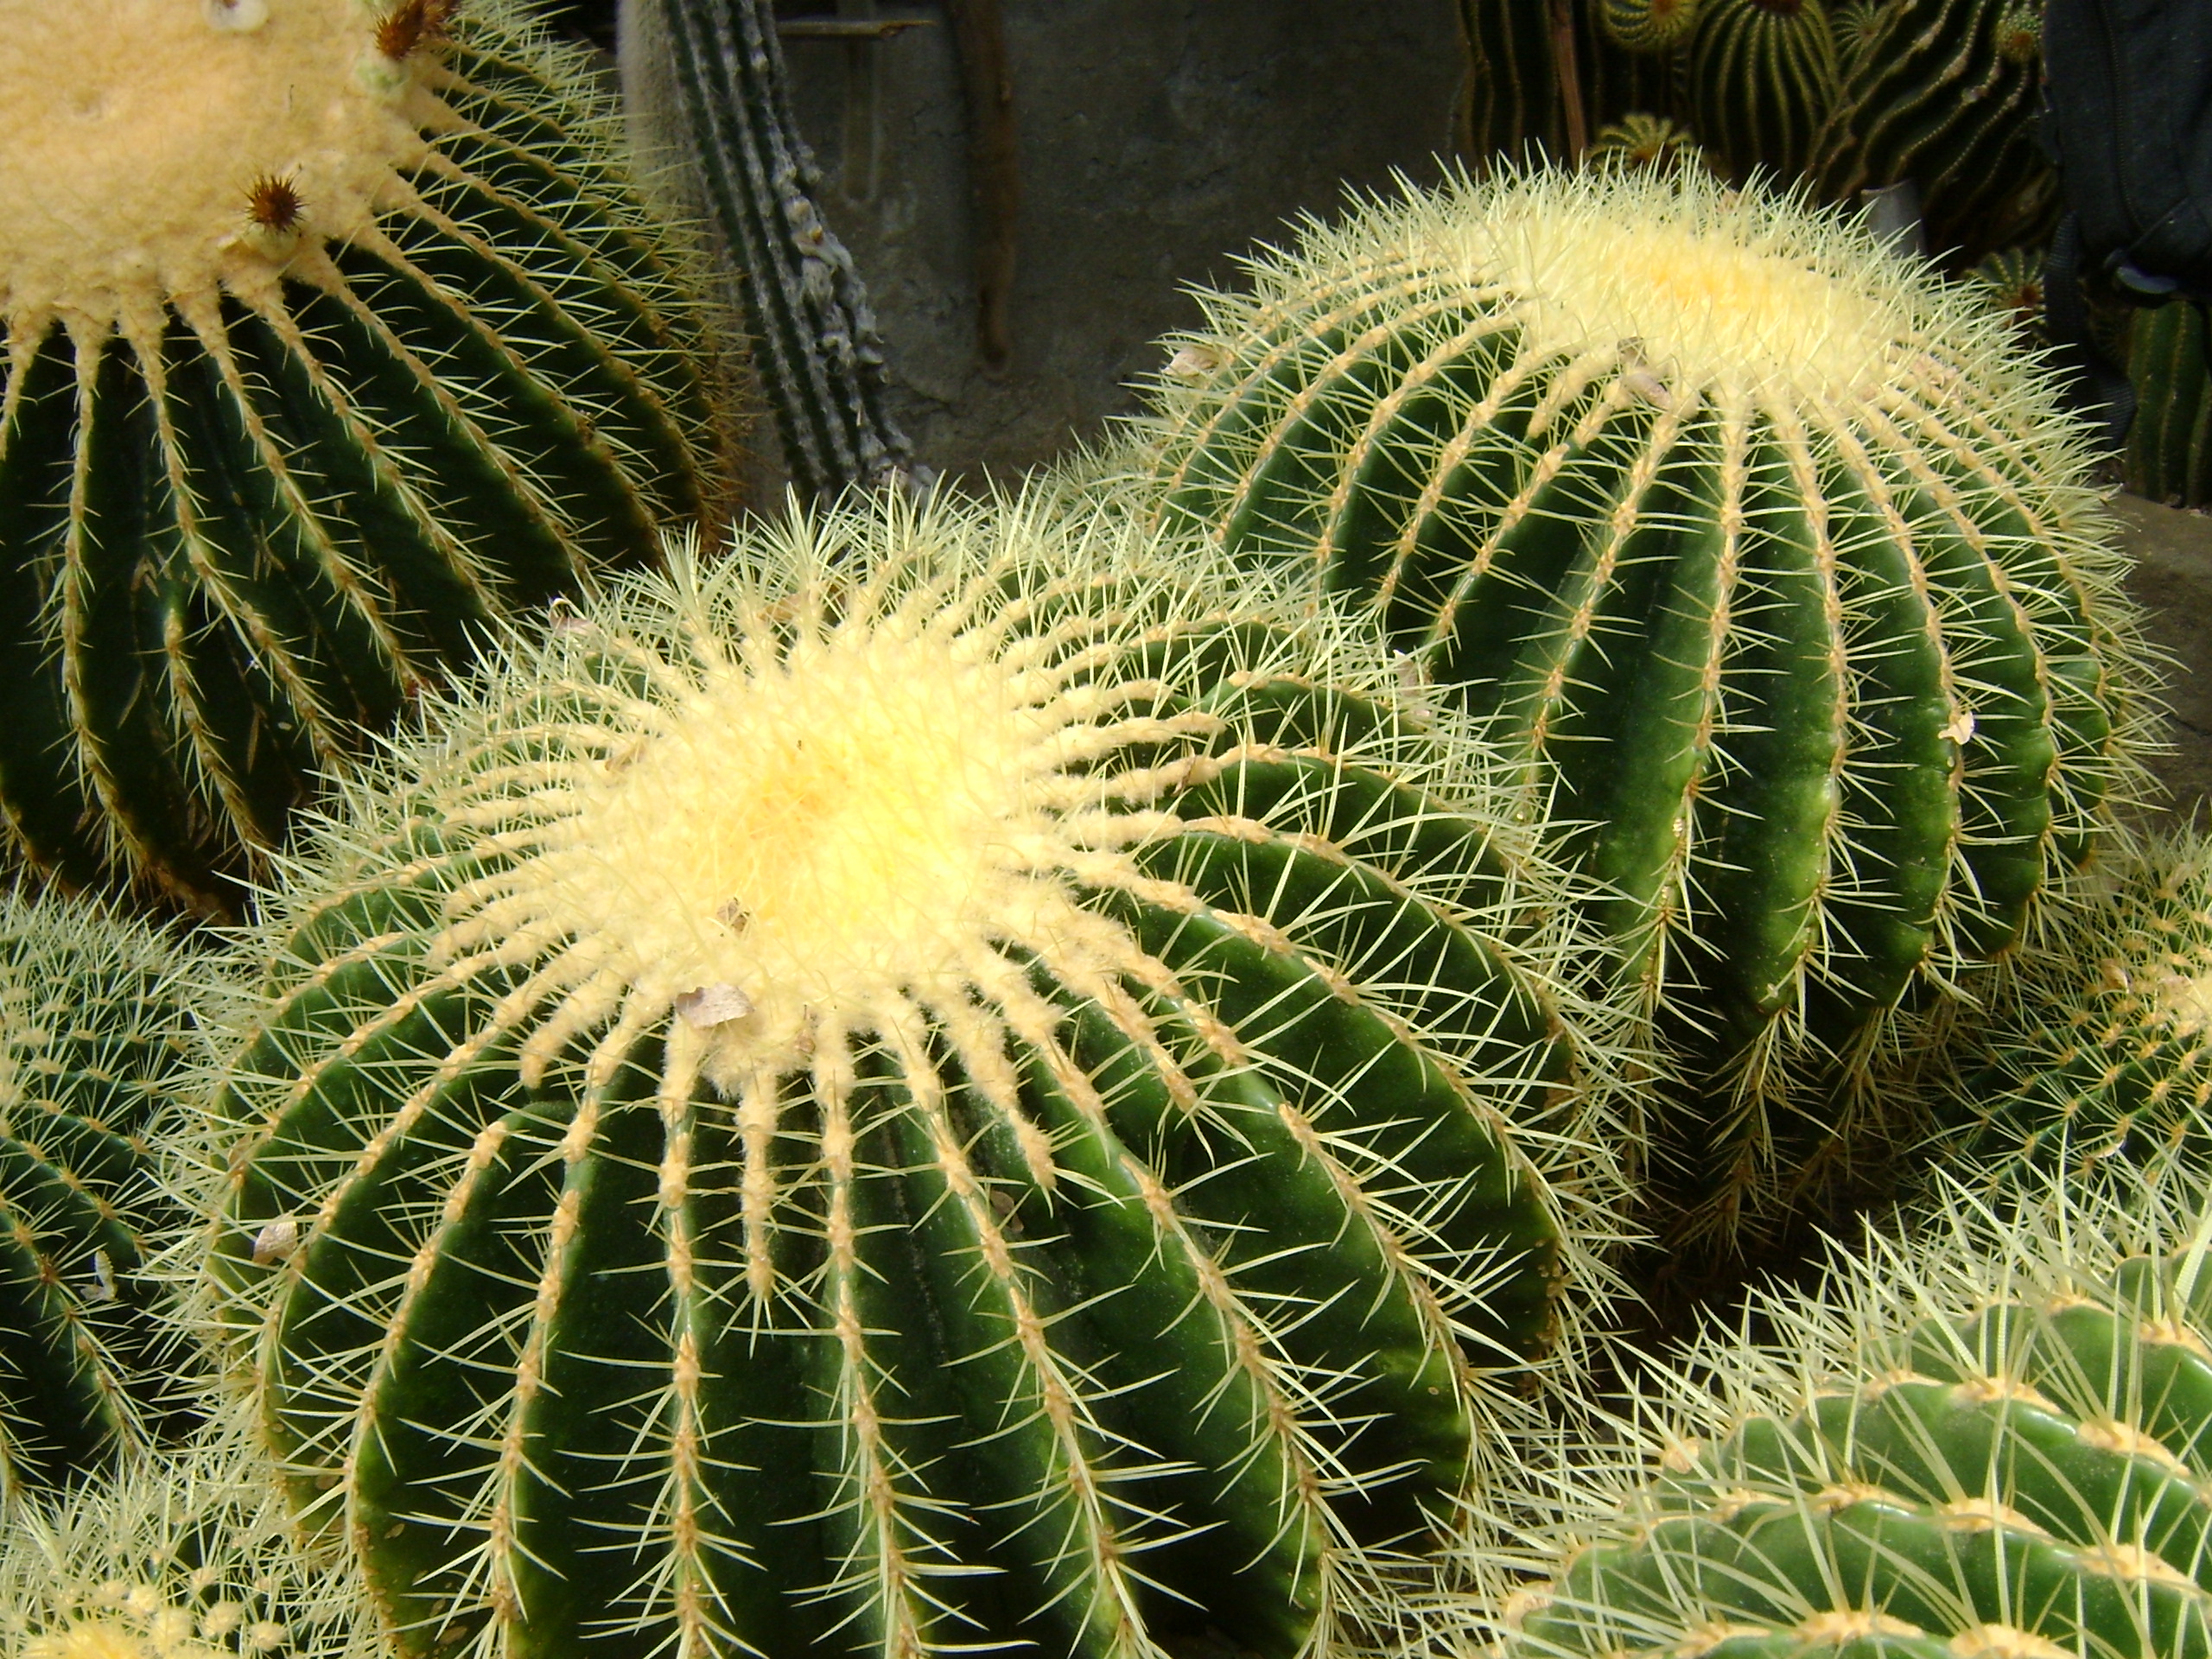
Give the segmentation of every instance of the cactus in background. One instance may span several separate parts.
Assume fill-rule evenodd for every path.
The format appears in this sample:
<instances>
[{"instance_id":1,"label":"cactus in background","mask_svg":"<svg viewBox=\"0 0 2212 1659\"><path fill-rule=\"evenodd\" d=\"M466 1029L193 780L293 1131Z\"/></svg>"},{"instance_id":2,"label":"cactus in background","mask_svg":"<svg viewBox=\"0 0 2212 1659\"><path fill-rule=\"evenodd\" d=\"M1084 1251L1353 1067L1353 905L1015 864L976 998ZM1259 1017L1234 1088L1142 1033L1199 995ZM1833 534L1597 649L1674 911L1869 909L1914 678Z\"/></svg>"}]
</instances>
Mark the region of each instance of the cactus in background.
<instances>
[{"instance_id":1,"label":"cactus in background","mask_svg":"<svg viewBox=\"0 0 2212 1659\"><path fill-rule=\"evenodd\" d=\"M1624 50L1637 53L1663 53L1686 43L1697 20L1700 0L1596 0L1599 22L1605 37Z\"/></svg>"},{"instance_id":2,"label":"cactus in background","mask_svg":"<svg viewBox=\"0 0 2212 1659\"><path fill-rule=\"evenodd\" d=\"M0 1650L14 1659L376 1659L385 1652L358 1575L308 1556L295 1542L272 1471L234 1439L210 1434L160 1459L139 1458L69 1494L24 1502L0 1530Z\"/></svg>"},{"instance_id":3,"label":"cactus in background","mask_svg":"<svg viewBox=\"0 0 2212 1659\"><path fill-rule=\"evenodd\" d=\"M1967 281L1985 299L2007 316L2024 345L2031 350L2041 351L2048 346L2044 283L2048 251L2039 248L2018 248L1992 253L1967 272Z\"/></svg>"},{"instance_id":4,"label":"cactus in background","mask_svg":"<svg viewBox=\"0 0 2212 1659\"><path fill-rule=\"evenodd\" d=\"M1840 75L1837 53L1823 0L1702 0L1687 53L1688 106L1691 124L1701 143L1739 180L1758 168L1791 179L1806 166L1815 137L1835 97Z\"/></svg>"},{"instance_id":5,"label":"cactus in background","mask_svg":"<svg viewBox=\"0 0 2212 1659\"><path fill-rule=\"evenodd\" d=\"M13 17L0 75L0 309L8 338L0 393L0 804L16 849L70 885L104 886L128 875L203 914L232 913L314 776L448 665L470 655L480 626L579 589L593 566L651 556L656 522L718 511L707 476L716 427L699 391L697 343L663 234L645 220L613 164L608 113L579 56L552 47L504 0L399 0L380 16L355 0L211 0L155 7L92 0Z\"/></svg>"},{"instance_id":6,"label":"cactus in background","mask_svg":"<svg viewBox=\"0 0 2212 1659\"><path fill-rule=\"evenodd\" d=\"M2018 0L1897 0L1865 18L1870 29L1847 58L1832 111L1815 144L1808 171L1821 194L1847 206L1862 192L1910 179L1918 187L1927 247L1963 267L1999 249L2048 241L2059 206L2056 175L2037 146L2033 126L2040 105L2040 47L2023 57Z\"/></svg>"},{"instance_id":7,"label":"cactus in background","mask_svg":"<svg viewBox=\"0 0 2212 1659\"><path fill-rule=\"evenodd\" d=\"M2212 842L2187 835L2130 849L2112 874L2110 889L2075 918L2049 950L2025 963L1999 1015L1972 1037L1955 1083L1939 1090L1930 1149L1948 1173L2002 1189L2018 1187L2032 1170L2057 1170L2077 1190L2100 1178L2126 1192L2142 1179L2142 1168L2176 1158L2212 1163Z\"/></svg>"},{"instance_id":8,"label":"cactus in background","mask_svg":"<svg viewBox=\"0 0 2212 1659\"><path fill-rule=\"evenodd\" d=\"M2212 1645L2212 1226L2199 1183L2169 1179L2152 1193L2086 1199L2050 1185L2013 1215L1985 1213L1956 1194L1930 1227L1838 1265L1816 1300L1758 1299L1774 1334L1758 1346L1718 1332L1695 1347L1667 1391L1647 1389L1643 1413L1569 1459L1555 1503L1554 1546L1535 1556L1557 1576L1531 1587L1496 1555L1472 1563L1489 1592L1439 1620L1463 1651L1490 1634L1502 1659L1615 1659L1626 1654L1822 1659L2202 1659Z\"/></svg>"},{"instance_id":9,"label":"cactus in background","mask_svg":"<svg viewBox=\"0 0 2212 1659\"><path fill-rule=\"evenodd\" d=\"M2204 316L2195 304L2176 302L2133 311L2126 319L2124 362L2139 403L2126 440L2124 462L2127 489L2148 499L2176 506L2200 506L2212 502L2212 369L2209 369Z\"/></svg>"},{"instance_id":10,"label":"cactus in background","mask_svg":"<svg viewBox=\"0 0 2212 1659\"><path fill-rule=\"evenodd\" d=\"M898 499L746 539L718 566L631 584L438 709L432 733L355 783L263 924L268 982L212 1130L214 1316L257 1358L265 1416L300 1500L354 1539L403 1653L432 1655L464 1638L519 1654L918 1654L953 1641L1134 1656L1211 1628L1240 1650L1318 1654L1359 1610L1379 1551L1417 1544L1544 1382L1533 1360L1577 1346L1618 1192L1605 1080L1621 1027L1568 983L1576 889L1499 817L1479 745L1408 725L1395 665L1357 629L1243 599L1209 559L1013 509L1001 519Z\"/></svg>"},{"instance_id":11,"label":"cactus in background","mask_svg":"<svg viewBox=\"0 0 2212 1659\"><path fill-rule=\"evenodd\" d=\"M1459 0L1463 31L1469 50L1468 99L1460 143L1469 165L1484 170L1497 161L1515 165L1528 159L1532 145L1563 159L1571 149L1548 0ZM1582 108L1586 136L1634 111L1668 108L1675 73L1666 55L1629 50L1616 43L1596 18L1596 7L1578 2L1569 8L1568 33L1574 48L1573 78ZM1679 20L1694 6L1661 2L1655 9Z\"/></svg>"},{"instance_id":12,"label":"cactus in background","mask_svg":"<svg viewBox=\"0 0 2212 1659\"><path fill-rule=\"evenodd\" d=\"M1591 146L1592 159L1667 170L1681 166L1704 166L1703 151L1687 130L1668 118L1633 111L1618 122L1600 128Z\"/></svg>"},{"instance_id":13,"label":"cactus in background","mask_svg":"<svg viewBox=\"0 0 2212 1659\"><path fill-rule=\"evenodd\" d=\"M32 899L0 893L0 1506L22 1488L61 1482L122 1448L141 1444L178 1402L167 1397L156 1363L162 1346L138 1272L159 1236L184 1224L186 1213L159 1192L151 1131L169 1113L193 1062L176 951L150 929L59 894Z\"/></svg>"},{"instance_id":14,"label":"cactus in background","mask_svg":"<svg viewBox=\"0 0 2212 1659\"><path fill-rule=\"evenodd\" d=\"M1179 339L1116 479L1086 486L1249 564L1305 569L1359 605L1509 744L1549 764L1574 855L1619 892L1607 913L1643 1001L1702 1091L1655 1122L1653 1155L1678 1235L1732 1234L1747 1216L1785 1212L1882 1122L1870 1058L1901 1038L1899 1016L2025 938L2047 891L2087 855L2112 792L2132 785L2145 670L2077 429L1988 310L1838 217L1757 192L1730 193L1698 170L1511 175L1373 205L1253 265L1251 293L1205 296L1206 329Z\"/></svg>"},{"instance_id":15,"label":"cactus in background","mask_svg":"<svg viewBox=\"0 0 2212 1659\"><path fill-rule=\"evenodd\" d=\"M633 130L668 168L681 194L696 197L718 243L742 274L739 287L761 388L772 412L785 464L797 487L809 498L912 474L911 445L889 413L884 352L863 283L817 202L822 179L793 117L772 4L760 0L623 0L622 16L625 99Z\"/></svg>"}]
</instances>

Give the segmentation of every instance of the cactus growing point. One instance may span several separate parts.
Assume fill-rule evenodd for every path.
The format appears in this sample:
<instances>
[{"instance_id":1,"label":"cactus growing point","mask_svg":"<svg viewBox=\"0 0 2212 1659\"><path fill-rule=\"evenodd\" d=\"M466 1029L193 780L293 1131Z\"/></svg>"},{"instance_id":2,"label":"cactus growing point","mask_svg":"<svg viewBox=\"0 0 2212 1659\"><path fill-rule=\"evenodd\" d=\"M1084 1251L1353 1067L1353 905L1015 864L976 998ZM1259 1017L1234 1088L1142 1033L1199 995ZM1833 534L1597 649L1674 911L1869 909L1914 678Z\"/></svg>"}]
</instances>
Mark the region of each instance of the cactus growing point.
<instances>
[{"instance_id":1,"label":"cactus growing point","mask_svg":"<svg viewBox=\"0 0 2212 1659\"><path fill-rule=\"evenodd\" d=\"M438 708L430 732L357 781L270 906L266 995L217 1114L213 1295L262 1379L264 1414L302 1503L353 1539L404 1653L479 1638L513 1654L923 1652L945 1642L1134 1657L1211 1626L1262 1654L1316 1653L1357 1614L1376 1555L1424 1538L1590 1311L1597 1241L1619 1227L1603 1087L1618 1027L1573 988L1572 882L1544 861L1478 786L1479 748L1411 724L1388 656L1351 626L1241 598L1208 557L1010 508L1003 518L890 499L744 537L719 563L626 585Z\"/></svg>"},{"instance_id":2,"label":"cactus growing point","mask_svg":"<svg viewBox=\"0 0 2212 1659\"><path fill-rule=\"evenodd\" d=\"M473 647L482 626L584 585L594 566L650 557L657 521L709 511L719 423L701 391L702 334L677 272L683 255L630 198L606 105L575 55L554 47L509 0L395 0L387 10L352 0L91 0L10 8L0 68L0 803L14 850L73 886L110 887L127 878L201 913L231 913L315 774Z\"/></svg>"}]
</instances>

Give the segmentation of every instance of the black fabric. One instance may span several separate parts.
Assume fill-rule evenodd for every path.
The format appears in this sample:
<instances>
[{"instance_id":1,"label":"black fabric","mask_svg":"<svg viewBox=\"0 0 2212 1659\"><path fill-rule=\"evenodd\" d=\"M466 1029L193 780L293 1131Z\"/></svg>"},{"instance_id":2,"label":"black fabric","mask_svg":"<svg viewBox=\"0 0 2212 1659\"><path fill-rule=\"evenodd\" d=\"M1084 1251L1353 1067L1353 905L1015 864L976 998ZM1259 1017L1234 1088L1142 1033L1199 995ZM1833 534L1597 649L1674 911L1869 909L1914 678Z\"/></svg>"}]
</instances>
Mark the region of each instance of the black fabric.
<instances>
[{"instance_id":1,"label":"black fabric","mask_svg":"<svg viewBox=\"0 0 2212 1659\"><path fill-rule=\"evenodd\" d=\"M2095 346L2088 324L2090 292L2137 304L2212 300L2212 0L2045 0L2042 41L2045 79L2043 137L2059 169L2067 211L2045 276L2046 320L2059 360L2073 371L2078 405L2101 423L2115 445L2124 435L2134 400L2119 368Z\"/></svg>"}]
</instances>

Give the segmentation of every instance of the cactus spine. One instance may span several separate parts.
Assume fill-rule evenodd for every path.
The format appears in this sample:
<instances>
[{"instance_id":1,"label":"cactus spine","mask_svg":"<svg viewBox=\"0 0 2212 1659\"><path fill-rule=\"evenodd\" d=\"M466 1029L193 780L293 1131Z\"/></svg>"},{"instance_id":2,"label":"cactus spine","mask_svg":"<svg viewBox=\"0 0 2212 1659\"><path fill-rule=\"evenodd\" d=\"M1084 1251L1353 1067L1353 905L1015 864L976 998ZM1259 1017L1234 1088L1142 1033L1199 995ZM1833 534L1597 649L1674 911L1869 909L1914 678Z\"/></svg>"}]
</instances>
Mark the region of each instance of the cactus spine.
<instances>
[{"instance_id":1,"label":"cactus spine","mask_svg":"<svg viewBox=\"0 0 2212 1659\"><path fill-rule=\"evenodd\" d=\"M719 566L632 586L439 711L438 731L356 785L267 923L268 992L222 1103L214 1282L261 1375L264 1415L305 1506L330 1495L405 1654L433 1654L474 1630L513 1654L920 1652L951 1641L1137 1656L1209 1624L1260 1654L1317 1653L1358 1611L1371 1548L1413 1544L1494 1447L1534 1358L1576 1339L1616 1184L1598 1143L1609 1027L1561 982L1568 885L1484 817L1465 742L1401 728L1394 669L1350 631L1236 610L1203 558L1057 530L1027 509L998 524L896 501L742 542Z\"/></svg>"},{"instance_id":2,"label":"cactus spine","mask_svg":"<svg viewBox=\"0 0 2212 1659\"><path fill-rule=\"evenodd\" d=\"M1116 487L1129 509L1255 563L1301 567L1360 605L1503 739L1551 767L1580 859L1622 894L1609 914L1645 1004L1707 1093L1656 1130L1687 1231L1732 1233L1745 1213L1783 1210L1880 1108L1867 1069L1905 1009L2023 938L2046 888L2083 858L2108 792L2130 779L2140 651L2088 480L2088 455L2040 378L2017 359L1998 317L1835 218L1700 175L1621 168L1586 175L1529 173L1373 205L1254 267L1251 294L1207 296L1208 327L1179 341ZM1838 1077L1853 1099L1807 1101Z\"/></svg>"},{"instance_id":3,"label":"cactus spine","mask_svg":"<svg viewBox=\"0 0 2212 1659\"><path fill-rule=\"evenodd\" d=\"M1783 1655L2010 1659L2197 1659L2212 1651L2212 1218L2201 1211L2202 1184L2171 1182L2157 1192L2088 1201L2051 1185L2002 1219L1956 1198L1930 1229L1839 1266L1816 1301L1761 1299L1776 1337L1758 1348L1717 1336L1700 1344L1674 1393L1624 1430L1644 1464L1627 1467L1618 1446L1595 1446L1575 1461L1580 1489L1562 1508L1549 1584L1505 1595L1504 1659L1582 1659L1634 1653L1777 1659Z\"/></svg>"},{"instance_id":4,"label":"cactus spine","mask_svg":"<svg viewBox=\"0 0 2212 1659\"><path fill-rule=\"evenodd\" d=\"M57 1483L144 1440L173 1406L155 1372L162 1342L140 1273L153 1244L186 1219L156 1185L155 1128L172 1115L194 1062L175 950L146 927L58 894L35 899L0 893L0 1509L20 1489Z\"/></svg>"},{"instance_id":5,"label":"cactus spine","mask_svg":"<svg viewBox=\"0 0 2212 1659\"><path fill-rule=\"evenodd\" d=\"M1823 195L1848 205L1860 192L1910 179L1918 186L1927 247L1948 251L1963 265L1999 249L2047 241L2057 215L2056 177L2037 145L2033 124L2040 105L2040 48L2023 51L2017 0L1901 0L1864 16L1867 31L1847 60L1832 111L1815 142L1808 170Z\"/></svg>"},{"instance_id":6,"label":"cactus spine","mask_svg":"<svg viewBox=\"0 0 2212 1659\"><path fill-rule=\"evenodd\" d=\"M354 0L230 0L150 7L99 0L16 17L0 67L0 805L18 851L74 886L134 877L201 913L229 913L317 772L457 659L486 622L575 590L595 564L648 556L656 521L707 511L713 422L699 392L697 341L665 247L613 166L608 112L581 68L501 0L399 0L383 16Z\"/></svg>"},{"instance_id":7,"label":"cactus spine","mask_svg":"<svg viewBox=\"0 0 2212 1659\"><path fill-rule=\"evenodd\" d=\"M1791 178L1804 168L1814 138L1835 96L1839 73L1836 48L1822 0L1702 0L1688 50L1688 92L1691 123L1700 140L1739 178L1758 168Z\"/></svg>"},{"instance_id":8,"label":"cactus spine","mask_svg":"<svg viewBox=\"0 0 2212 1659\"><path fill-rule=\"evenodd\" d=\"M2128 489L2145 498L2173 505L2198 506L2212 501L2212 359L2208 359L2204 318L2196 305L2177 302L2134 311L2126 321L2126 373L2138 395L2138 407L2126 439L2125 466Z\"/></svg>"},{"instance_id":9,"label":"cactus spine","mask_svg":"<svg viewBox=\"0 0 2212 1659\"><path fill-rule=\"evenodd\" d=\"M2128 849L2110 875L2108 889L2070 923L2053 947L2026 963L1999 1017L1974 1036L1960 1083L1942 1091L1931 1148L1948 1173L2015 1188L2035 1169L2058 1170L2077 1188L2101 1178L2125 1190L2143 1179L2142 1170L2177 1156L2203 1166L2212 1146L2212 845L2188 835Z\"/></svg>"}]
</instances>

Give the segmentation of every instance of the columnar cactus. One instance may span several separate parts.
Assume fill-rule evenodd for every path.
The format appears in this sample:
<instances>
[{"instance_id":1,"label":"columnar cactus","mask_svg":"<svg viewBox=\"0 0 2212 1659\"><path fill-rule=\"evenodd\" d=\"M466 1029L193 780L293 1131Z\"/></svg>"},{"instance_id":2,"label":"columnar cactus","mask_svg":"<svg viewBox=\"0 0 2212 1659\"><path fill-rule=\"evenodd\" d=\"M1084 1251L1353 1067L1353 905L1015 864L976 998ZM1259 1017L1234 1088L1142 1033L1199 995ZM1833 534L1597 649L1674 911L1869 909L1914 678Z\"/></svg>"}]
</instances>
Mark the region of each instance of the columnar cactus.
<instances>
[{"instance_id":1,"label":"columnar cactus","mask_svg":"<svg viewBox=\"0 0 2212 1659\"><path fill-rule=\"evenodd\" d=\"M2088 853L2107 797L2133 777L2140 655L2078 433L1993 314L1841 219L1701 175L1618 168L1588 175L1517 174L1373 204L1253 266L1250 292L1205 296L1207 327L1175 340L1143 423L1103 490L1134 512L1259 566L1305 570L1361 608L1503 740L1548 767L1577 856L1618 892L1607 912L1644 1002L1703 1092L1654 1128L1681 1233L1726 1233L1789 1205L1879 1109L1869 1058L1899 1038L1897 1015L2024 938L2047 891Z\"/></svg>"},{"instance_id":2,"label":"columnar cactus","mask_svg":"<svg viewBox=\"0 0 2212 1659\"><path fill-rule=\"evenodd\" d=\"M151 1250L186 1215L159 1190L154 1129L179 1111L177 1097L195 1072L177 950L143 925L55 894L35 899L0 893L0 1509L20 1489L57 1483L144 1440L175 1404L156 1374L162 1343L139 1273Z\"/></svg>"},{"instance_id":3,"label":"columnar cactus","mask_svg":"<svg viewBox=\"0 0 2212 1659\"><path fill-rule=\"evenodd\" d=\"M696 518L710 505L713 421L699 391L699 344L664 235L646 222L614 164L609 113L579 60L549 45L506 0L397 0L383 11L356 0L89 1L11 15L0 67L0 807L17 851L73 885L108 885L127 875L202 913L231 912L315 774L459 658L485 623L578 590L595 565L649 557L657 521Z\"/></svg>"},{"instance_id":4,"label":"columnar cactus","mask_svg":"<svg viewBox=\"0 0 2212 1659\"><path fill-rule=\"evenodd\" d=\"M1994 250L2047 240L2056 219L2056 177L2037 143L2034 124L2040 104L2040 43L2020 28L2020 0L1900 0L1861 16L1866 27L1846 60L1833 108L1815 143L1808 169L1821 193L1847 205L1862 191L1910 180L1918 187L1927 246L1970 264Z\"/></svg>"},{"instance_id":5,"label":"columnar cactus","mask_svg":"<svg viewBox=\"0 0 2212 1659\"><path fill-rule=\"evenodd\" d=\"M1626 1428L1643 1467L1625 1467L1618 1445L1599 1445L1570 1465L1581 1489L1559 1530L1552 1582L1503 1596L1510 1579L1492 1579L1504 1659L1612 1659L1625 1654L1923 1659L2202 1659L2212 1649L2212 1217L2184 1206L2171 1191L2086 1203L2052 1185L2020 1214L2001 1220L1957 1201L1933 1229L1843 1265L1815 1301L1762 1299L1775 1340L1755 1348L1721 1338L1700 1344L1676 1404ZM1477 1602L1459 1637L1490 1611Z\"/></svg>"},{"instance_id":6,"label":"columnar cactus","mask_svg":"<svg viewBox=\"0 0 2212 1659\"><path fill-rule=\"evenodd\" d=\"M1602 1083L1618 1030L1567 982L1573 890L1493 813L1467 741L1412 727L1393 665L1351 630L1243 602L1203 556L897 500L749 537L717 565L626 586L436 709L432 731L351 785L264 923L266 995L216 1112L217 1300L259 1374L264 1416L303 1507L343 1524L404 1654L438 1654L465 1636L519 1654L919 1654L944 1644L1034 1643L1051 1654L1152 1655L1209 1628L1260 1654L1317 1653L1357 1611L1377 1551L1416 1543L1486 1457L1539 1357L1574 1343L1614 1212Z\"/></svg>"},{"instance_id":7,"label":"columnar cactus","mask_svg":"<svg viewBox=\"0 0 2212 1659\"><path fill-rule=\"evenodd\" d=\"M2134 312L2126 321L2126 368L2139 402L2127 435L2125 462L2127 487L2147 499L2172 505L2195 506L2212 502L2212 357L2208 357L2204 320L2194 304L2172 303Z\"/></svg>"},{"instance_id":8,"label":"columnar cactus","mask_svg":"<svg viewBox=\"0 0 2212 1659\"><path fill-rule=\"evenodd\" d=\"M1792 178L1803 168L1811 153L1814 137L1829 112L1838 86L1839 58L1823 0L1701 0L1688 50L1688 90L1690 120L1700 141L1740 177L1757 168Z\"/></svg>"},{"instance_id":9,"label":"columnar cactus","mask_svg":"<svg viewBox=\"0 0 2212 1659\"><path fill-rule=\"evenodd\" d=\"M359 1577L299 1548L271 1471L240 1442L211 1436L157 1459L140 1458L67 1495L48 1495L16 1507L0 1532L0 1650L13 1659L376 1659L385 1650Z\"/></svg>"},{"instance_id":10,"label":"columnar cactus","mask_svg":"<svg viewBox=\"0 0 2212 1659\"><path fill-rule=\"evenodd\" d=\"M2212 845L2187 835L2145 845L2114 861L2110 888L2023 969L1999 1014L1974 1037L1956 1081L1939 1091L1932 1150L1948 1173L2015 1188L2031 1169L2060 1170L2076 1185L2103 1178L2126 1188L2142 1179L2143 1168L2177 1156L2212 1166Z\"/></svg>"}]
</instances>

